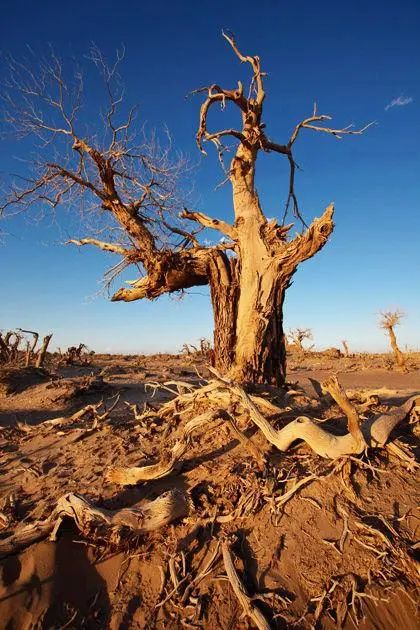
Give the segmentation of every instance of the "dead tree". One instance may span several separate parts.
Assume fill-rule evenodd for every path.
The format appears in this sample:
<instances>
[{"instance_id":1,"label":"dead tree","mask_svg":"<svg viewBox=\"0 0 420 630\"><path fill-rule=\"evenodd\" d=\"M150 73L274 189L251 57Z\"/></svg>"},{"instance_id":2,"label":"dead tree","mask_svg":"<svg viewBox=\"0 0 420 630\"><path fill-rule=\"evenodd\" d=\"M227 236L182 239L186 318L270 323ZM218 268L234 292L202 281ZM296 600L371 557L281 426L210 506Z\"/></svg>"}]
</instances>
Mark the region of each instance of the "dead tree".
<instances>
[{"instance_id":1,"label":"dead tree","mask_svg":"<svg viewBox=\"0 0 420 630\"><path fill-rule=\"evenodd\" d=\"M395 326L399 324L401 320L405 315L402 311L398 310L393 311L387 311L381 313L380 327L386 330L387 334L389 335L391 348L393 352L397 366L404 372L408 371L405 358L398 346L394 329Z\"/></svg>"},{"instance_id":2,"label":"dead tree","mask_svg":"<svg viewBox=\"0 0 420 630\"><path fill-rule=\"evenodd\" d=\"M12 331L8 331L4 336L0 332L0 364L14 363L18 361L19 355L19 346L22 339L22 335L17 332Z\"/></svg>"},{"instance_id":3,"label":"dead tree","mask_svg":"<svg viewBox=\"0 0 420 630\"><path fill-rule=\"evenodd\" d=\"M0 364L8 363L10 355L9 340L10 336L7 332L5 336L0 332Z\"/></svg>"},{"instance_id":4,"label":"dead tree","mask_svg":"<svg viewBox=\"0 0 420 630\"><path fill-rule=\"evenodd\" d=\"M39 338L39 333L33 331L18 329L20 332L29 334L33 336L32 344L28 341L26 342L25 365L27 367L30 365L32 357L35 351Z\"/></svg>"},{"instance_id":5,"label":"dead tree","mask_svg":"<svg viewBox=\"0 0 420 630\"><path fill-rule=\"evenodd\" d=\"M64 362L69 365L72 365L78 362L85 364L89 363L91 359L91 355L88 351L87 345L81 343L77 346L68 347L67 351L63 356Z\"/></svg>"},{"instance_id":6,"label":"dead tree","mask_svg":"<svg viewBox=\"0 0 420 630\"><path fill-rule=\"evenodd\" d=\"M299 354L304 355L307 350L303 345L303 341L313 339L313 335L311 329L304 329L296 328L289 331L289 337L292 342L298 350Z\"/></svg>"},{"instance_id":7,"label":"dead tree","mask_svg":"<svg viewBox=\"0 0 420 630\"><path fill-rule=\"evenodd\" d=\"M33 136L41 141L44 158L35 163L33 178L22 187L15 184L1 209L32 207L34 203L55 208L61 204L73 209L76 200L81 198L90 211L99 210L101 238L95 233L70 241L78 246L91 245L119 256L121 261L109 272L108 280L131 264L141 271L140 277L115 293L111 300L129 302L145 298L154 299L163 294L186 290L194 286L209 285L214 315L214 364L220 372L242 382L284 384L286 369L285 335L283 328L283 305L286 291L299 264L315 255L326 243L333 229L333 203L308 226L303 222L295 190L295 145L302 132L307 130L340 138L346 135L361 135L367 127L357 130L350 126L339 129L328 126L330 116L319 114L315 105L311 114L297 124L284 144L275 142L268 136L263 118L266 73L262 71L259 57L242 54L232 36L222 33L238 60L250 67L250 85L246 91L240 81L234 89L224 89L218 83L194 91L204 96L196 139L200 151L205 154L204 142L213 142L222 165L227 141L235 143L233 158L225 173L232 186L234 221L230 223L185 208L179 216L178 184L180 173L185 171L185 160L171 160L171 150L134 133L135 109L122 118L123 95L118 76L119 56L115 65L108 67L98 49L93 49L91 58L104 76L108 105L103 119L106 129L88 136L78 120L83 84L79 71L68 85L62 65L54 55L48 64L44 60L38 68L11 61L10 85L4 94L7 121L20 137ZM255 185L256 162L260 152L280 154L287 159L290 169L287 198L281 222L265 217ZM216 106L232 105L240 115L239 127L212 131L208 128L208 113ZM217 245L205 246L196 236L204 227L220 232L223 238ZM302 232L294 237L289 236L293 224L285 225L289 211L302 223ZM196 223L196 230L187 229L188 222Z\"/></svg>"},{"instance_id":8,"label":"dead tree","mask_svg":"<svg viewBox=\"0 0 420 630\"><path fill-rule=\"evenodd\" d=\"M344 355L346 358L350 356L350 354L347 340L342 340L342 343L341 341L344 351Z\"/></svg>"},{"instance_id":9,"label":"dead tree","mask_svg":"<svg viewBox=\"0 0 420 630\"><path fill-rule=\"evenodd\" d=\"M51 334L44 336L42 345L37 355L36 362L36 367L42 367L44 363L46 357L48 346L52 337L52 334Z\"/></svg>"}]
</instances>

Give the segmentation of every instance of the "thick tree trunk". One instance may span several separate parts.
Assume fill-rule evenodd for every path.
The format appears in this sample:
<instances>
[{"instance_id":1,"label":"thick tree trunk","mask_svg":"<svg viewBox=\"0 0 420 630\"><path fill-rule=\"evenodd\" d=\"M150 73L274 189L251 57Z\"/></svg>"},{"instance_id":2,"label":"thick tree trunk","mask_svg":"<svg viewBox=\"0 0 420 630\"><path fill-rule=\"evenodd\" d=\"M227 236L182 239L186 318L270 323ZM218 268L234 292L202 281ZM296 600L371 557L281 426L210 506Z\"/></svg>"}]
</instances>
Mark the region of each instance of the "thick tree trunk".
<instances>
[{"instance_id":1,"label":"thick tree trunk","mask_svg":"<svg viewBox=\"0 0 420 630\"><path fill-rule=\"evenodd\" d=\"M282 273L282 266L277 254L278 240L273 243L267 221L262 212L254 183L256 154L254 150L248 146L240 145L231 165L231 177L238 247L235 279L238 289L230 292L228 299L234 298L234 302L225 313L232 318L230 338L234 340L234 351L229 353L232 358L229 366L225 365L225 371L238 382L271 383L280 386L284 384L286 371L286 361L285 338L283 328L283 309L284 295L290 277ZM221 353L216 344L220 336L217 332L218 321L215 317L216 332L215 337L216 364L226 362L218 360Z\"/></svg>"},{"instance_id":2,"label":"thick tree trunk","mask_svg":"<svg viewBox=\"0 0 420 630\"><path fill-rule=\"evenodd\" d=\"M215 358L214 363L221 373L229 376L237 382L266 383L283 386L286 378L286 346L283 328L283 305L286 291L299 263L311 257L322 248L333 228L332 215L334 206L329 207L321 218L315 220L305 233L290 241L285 238L289 228L277 225L276 221L267 221L261 209L258 196L254 187L255 155L251 148L241 143L231 165L230 179L232 184L235 218L234 231L235 257L229 258L223 253L213 257L208 275L211 289L215 327L214 338Z\"/></svg>"},{"instance_id":3,"label":"thick tree trunk","mask_svg":"<svg viewBox=\"0 0 420 630\"><path fill-rule=\"evenodd\" d=\"M287 283L280 276L274 277L266 271L266 277L261 276L254 295L250 295L249 286L243 275L227 286L222 283L211 283L211 288L215 323L214 334L215 366L223 374L228 375L238 382L261 383L268 383L280 386L284 385L286 373L286 358L285 337L283 329L283 304ZM241 309L241 294L244 302L244 293L249 309ZM266 295L260 289L261 285L270 285L270 289Z\"/></svg>"},{"instance_id":4,"label":"thick tree trunk","mask_svg":"<svg viewBox=\"0 0 420 630\"><path fill-rule=\"evenodd\" d=\"M259 293L256 297L255 304L255 310L251 310L246 314L242 313L242 321L238 323L238 331L235 360L231 370L232 377L239 382L266 383L280 386L284 386L286 375L286 346L283 325L283 306L285 294L285 289L280 278L273 282L272 291L267 302Z\"/></svg>"},{"instance_id":5,"label":"thick tree trunk","mask_svg":"<svg viewBox=\"0 0 420 630\"><path fill-rule=\"evenodd\" d=\"M399 348L397 343L396 336L392 327L389 327L388 331L389 333L391 347L393 351L396 362L399 368L404 371L408 371L406 365L405 358L403 354Z\"/></svg>"},{"instance_id":6,"label":"thick tree trunk","mask_svg":"<svg viewBox=\"0 0 420 630\"><path fill-rule=\"evenodd\" d=\"M252 152L240 147L232 163L231 180L234 194L235 224L238 247L235 259L228 259L226 255L220 256L210 274L210 281L215 323L214 343L215 349L215 365L223 374L227 374L237 382L269 383L281 386L285 383L286 367L286 353L283 326L283 306L285 291L289 284L289 279L295 267L283 271L282 262L278 255L278 240L273 247L272 235L260 207L258 196L254 189L254 158Z\"/></svg>"}]
</instances>

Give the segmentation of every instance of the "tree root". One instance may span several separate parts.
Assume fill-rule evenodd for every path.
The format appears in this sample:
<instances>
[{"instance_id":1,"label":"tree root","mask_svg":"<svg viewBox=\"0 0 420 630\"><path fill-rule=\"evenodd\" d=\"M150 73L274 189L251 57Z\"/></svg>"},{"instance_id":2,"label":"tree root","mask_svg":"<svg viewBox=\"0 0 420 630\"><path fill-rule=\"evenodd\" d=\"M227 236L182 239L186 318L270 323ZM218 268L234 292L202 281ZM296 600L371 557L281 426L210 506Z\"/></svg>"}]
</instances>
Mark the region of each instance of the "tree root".
<instances>
[{"instance_id":1,"label":"tree root","mask_svg":"<svg viewBox=\"0 0 420 630\"><path fill-rule=\"evenodd\" d=\"M353 454L361 454L366 446L358 440L355 440L351 433L344 436L336 436L330 433L318 425L311 419L305 416L300 416L279 431L273 428L272 426L260 412L244 389L238 385L231 385L232 389L241 397L243 405L249 412L251 420L259 427L269 442L273 444L278 450L286 452L295 440L302 440L306 442L314 452L323 457L333 459L346 455Z\"/></svg>"},{"instance_id":2,"label":"tree root","mask_svg":"<svg viewBox=\"0 0 420 630\"><path fill-rule=\"evenodd\" d=\"M17 552L38 541L50 536L50 540L55 540L57 532L64 518L71 518L83 536L97 538L116 544L126 537L138 536L165 526L174 520L187 515L188 511L188 501L185 495L177 490L170 490L142 507L125 508L115 511L95 507L80 495L69 493L60 498L54 511L46 520L36 522L18 529L13 535L0 541L0 558Z\"/></svg>"},{"instance_id":3,"label":"tree root","mask_svg":"<svg viewBox=\"0 0 420 630\"><path fill-rule=\"evenodd\" d=\"M229 543L226 541L222 541L222 552L224 564L227 576L234 592L242 607L244 615L248 616L252 620L259 630L270 630L270 625L259 608L253 603L253 599L248 594L235 568L233 561Z\"/></svg>"},{"instance_id":4,"label":"tree root","mask_svg":"<svg viewBox=\"0 0 420 630\"><path fill-rule=\"evenodd\" d=\"M284 453L297 440L304 440L315 453L325 458L334 459L351 455L361 455L368 445L375 447L384 445L394 427L406 417L416 403L417 396L413 396L401 407L361 426L359 415L335 377L328 379L322 386L323 390L329 393L345 413L348 420L349 433L342 436L333 435L310 418L305 416L300 416L278 431L270 423L262 414L254 401L268 403L263 398L249 396L241 386L218 377L220 382L212 382L199 390L183 394L163 405L160 413L160 417L168 417L169 413L174 414L184 413L187 409L181 412L179 408L186 404L188 408L204 401L223 402L230 407L233 392L235 399L239 399L242 405L249 413L251 419L262 432L268 441ZM108 482L124 486L165 477L179 469L183 457L189 447L192 433L209 425L214 429L223 421L228 421L235 434L245 446L249 449L261 466L264 460L263 455L252 442L242 434L236 425L231 414L219 408L213 411L207 411L190 420L185 424L177 441L169 453L164 454L161 460L154 464L137 467L116 467L108 469L105 477Z\"/></svg>"},{"instance_id":5,"label":"tree root","mask_svg":"<svg viewBox=\"0 0 420 630\"><path fill-rule=\"evenodd\" d=\"M304 440L314 452L323 457L333 459L348 455L362 454L367 445L375 448L384 446L392 431L411 411L418 403L419 395L412 396L401 406L388 414L384 414L360 427L360 420L358 414L348 399L335 377L326 382L323 386L334 398L346 414L348 419L349 433L343 436L335 436L314 422L310 417L300 416L278 431L265 418L258 409L250 397L241 386L224 381L234 393L240 396L243 406L249 411L251 420L260 428L267 440L279 450L285 452L297 440Z\"/></svg>"},{"instance_id":6,"label":"tree root","mask_svg":"<svg viewBox=\"0 0 420 630\"><path fill-rule=\"evenodd\" d=\"M182 458L190 446L190 440L192 435L198 428L202 429L207 425L212 425L215 429L220 423L215 424L217 420L221 421L227 418L226 412L219 410L206 412L187 422L183 428L180 436L170 452L164 455L159 463L138 467L116 467L108 469L106 476L106 480L111 483L115 483L121 485L133 485L139 482L154 480L167 476L178 469Z\"/></svg>"},{"instance_id":7,"label":"tree root","mask_svg":"<svg viewBox=\"0 0 420 630\"><path fill-rule=\"evenodd\" d=\"M163 418L184 414L194 411L202 405L206 407L210 405L214 407L228 409L232 404L232 397L226 382L221 379L209 381L207 384L191 392L179 395L175 398L163 404L160 410L159 415ZM278 414L284 411L260 395L250 395L251 400L255 403L257 407L269 414Z\"/></svg>"},{"instance_id":8,"label":"tree root","mask_svg":"<svg viewBox=\"0 0 420 630\"><path fill-rule=\"evenodd\" d=\"M323 391L328 392L345 414L348 421L348 429L353 439L358 450L362 452L366 446L366 443L360 427L360 419L358 413L346 394L346 393L339 383L336 376L332 376L323 383L322 386Z\"/></svg>"},{"instance_id":9,"label":"tree root","mask_svg":"<svg viewBox=\"0 0 420 630\"><path fill-rule=\"evenodd\" d=\"M365 426L369 429L370 446L376 448L383 447L386 443L391 433L395 427L407 417L414 408L420 405L420 394L416 394L408 399L404 404L389 412L381 415L371 423L369 421Z\"/></svg>"}]
</instances>

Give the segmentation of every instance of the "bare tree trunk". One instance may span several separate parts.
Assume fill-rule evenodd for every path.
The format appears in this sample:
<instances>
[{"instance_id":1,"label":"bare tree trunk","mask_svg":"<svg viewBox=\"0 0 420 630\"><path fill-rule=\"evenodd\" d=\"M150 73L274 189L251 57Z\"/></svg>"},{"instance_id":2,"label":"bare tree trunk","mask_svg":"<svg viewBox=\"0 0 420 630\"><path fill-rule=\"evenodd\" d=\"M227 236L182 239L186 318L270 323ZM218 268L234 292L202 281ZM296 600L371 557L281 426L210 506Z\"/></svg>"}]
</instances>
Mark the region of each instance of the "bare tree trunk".
<instances>
[{"instance_id":1,"label":"bare tree trunk","mask_svg":"<svg viewBox=\"0 0 420 630\"><path fill-rule=\"evenodd\" d=\"M250 308L240 310L240 294L247 292L248 286L243 274L240 279L240 285L235 281L226 285L211 282L211 289L214 312L214 337L215 367L223 374L228 375L239 382L268 383L280 386L284 384L286 372L286 349L283 325L283 303L285 295L285 288L280 278L270 278L272 285L267 298L257 290L253 296L246 295ZM268 284L269 279L265 278L263 283Z\"/></svg>"},{"instance_id":2,"label":"bare tree trunk","mask_svg":"<svg viewBox=\"0 0 420 630\"><path fill-rule=\"evenodd\" d=\"M304 357L305 353L305 349L304 348L301 340L300 339L296 339L295 342L297 346L298 352L301 357Z\"/></svg>"},{"instance_id":3,"label":"bare tree trunk","mask_svg":"<svg viewBox=\"0 0 420 630\"><path fill-rule=\"evenodd\" d=\"M392 327L389 327L388 330L390 341L391 347L394 354L395 359L398 366L400 368L404 371L408 371L407 368L405 358L398 346L395 333Z\"/></svg>"},{"instance_id":4,"label":"bare tree trunk","mask_svg":"<svg viewBox=\"0 0 420 630\"><path fill-rule=\"evenodd\" d=\"M280 226L274 221L268 222L262 212L257 194L254 188L255 157L250 149L240 145L232 162L230 178L232 183L235 215L234 236L236 241L235 258L230 258L222 252L212 258L209 273L215 325L214 339L215 365L221 372L238 382L268 383L280 386L284 385L286 374L286 342L283 327L283 306L286 290L290 285L290 280L301 262L311 257L322 248L333 228L331 205L320 219L316 219L306 231L291 241L287 241L285 236L290 226Z\"/></svg>"},{"instance_id":5,"label":"bare tree trunk","mask_svg":"<svg viewBox=\"0 0 420 630\"><path fill-rule=\"evenodd\" d=\"M18 329L24 333L31 334L33 337L32 347L28 341L26 346L25 365L27 367L30 365L31 359L35 351L35 349L39 339L39 334L36 332L22 329Z\"/></svg>"},{"instance_id":6,"label":"bare tree trunk","mask_svg":"<svg viewBox=\"0 0 420 630\"><path fill-rule=\"evenodd\" d=\"M41 348L38 354L36 362L36 367L40 367L43 365L46 355L49 343L52 337L52 334L48 335L46 335L43 339L43 343Z\"/></svg>"},{"instance_id":7,"label":"bare tree trunk","mask_svg":"<svg viewBox=\"0 0 420 630\"><path fill-rule=\"evenodd\" d=\"M9 352L8 345L5 341L2 334L0 332L0 363L4 363L8 360L8 356Z\"/></svg>"},{"instance_id":8,"label":"bare tree trunk","mask_svg":"<svg viewBox=\"0 0 420 630\"><path fill-rule=\"evenodd\" d=\"M342 344L344 351L344 355L346 358L349 357L350 354L348 344L346 340L342 340Z\"/></svg>"}]
</instances>

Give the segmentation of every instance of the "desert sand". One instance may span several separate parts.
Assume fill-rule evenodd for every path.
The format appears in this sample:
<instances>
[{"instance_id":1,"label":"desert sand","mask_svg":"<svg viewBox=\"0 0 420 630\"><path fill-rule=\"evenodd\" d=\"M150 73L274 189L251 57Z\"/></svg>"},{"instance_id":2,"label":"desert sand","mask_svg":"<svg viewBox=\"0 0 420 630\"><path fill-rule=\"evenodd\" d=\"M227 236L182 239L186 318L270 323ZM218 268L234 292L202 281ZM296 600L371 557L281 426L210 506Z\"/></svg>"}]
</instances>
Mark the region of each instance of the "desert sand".
<instances>
[{"instance_id":1,"label":"desert sand","mask_svg":"<svg viewBox=\"0 0 420 630\"><path fill-rule=\"evenodd\" d=\"M370 448L365 455L330 460L316 454L304 441L297 441L284 454L271 445L238 402L234 414L239 435L228 422L196 432L175 470L159 479L122 486L109 480L107 471L116 467L137 466L162 461L181 426L200 410L165 419L159 415L163 405L191 387L198 387L213 377L206 367L206 357L194 352L188 355L121 356L101 355L91 357L91 363L66 365L55 355L48 355L44 369L3 366L0 382L1 542L0 627L9 629L40 628L221 628L284 627L416 628L416 589L419 580L415 557L418 547L418 467L413 458L419 419L416 407L395 429L388 442L399 446L398 452ZM372 395L372 404L363 404L364 396L354 405L366 421L393 409L420 391L420 361L413 354L407 375L389 369L389 355L356 355L334 359L314 352L289 356L289 396L273 387L267 399L280 410L275 414L268 406L260 410L276 429L305 413L338 434L346 431L343 413L333 401L327 405L316 393L316 384L335 373L347 392ZM60 498L70 493L82 496L95 506L112 510L142 505L175 488L188 498L187 513L169 524L142 535L123 534L114 540L99 529L83 532L70 518L63 518L52 542L47 535L20 550L8 551L6 542L25 525L49 519ZM245 611L226 575L227 552L247 593ZM84 407L84 415L75 416Z\"/></svg>"}]
</instances>

